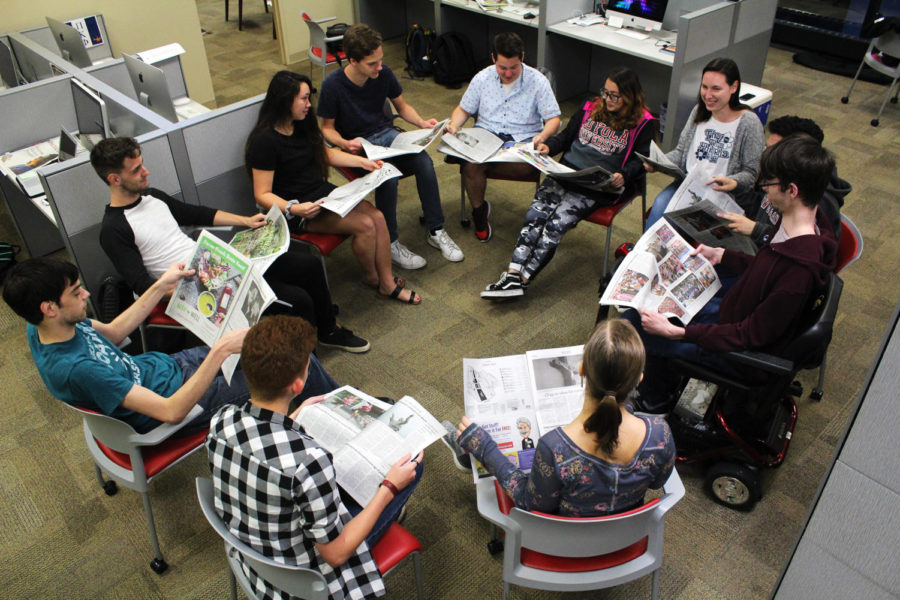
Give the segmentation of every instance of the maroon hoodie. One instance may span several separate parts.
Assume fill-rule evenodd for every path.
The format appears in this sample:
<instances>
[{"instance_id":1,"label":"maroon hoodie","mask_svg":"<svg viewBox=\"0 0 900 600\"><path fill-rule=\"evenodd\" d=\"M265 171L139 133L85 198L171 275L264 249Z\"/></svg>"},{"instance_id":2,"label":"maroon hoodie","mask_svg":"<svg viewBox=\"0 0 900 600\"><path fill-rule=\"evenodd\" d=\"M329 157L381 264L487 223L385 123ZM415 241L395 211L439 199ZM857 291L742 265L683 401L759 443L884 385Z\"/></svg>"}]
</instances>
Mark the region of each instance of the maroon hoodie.
<instances>
[{"instance_id":1,"label":"maroon hoodie","mask_svg":"<svg viewBox=\"0 0 900 600\"><path fill-rule=\"evenodd\" d=\"M750 349L777 355L796 337L799 317L808 306L813 295L823 289L834 266L837 246L829 227L823 227L819 235L803 235L775 244L767 244L761 248L756 256L725 250L721 264L734 273L743 273L738 281L722 300L717 324L703 324L687 325L683 340L711 350L726 351Z\"/></svg>"}]
</instances>

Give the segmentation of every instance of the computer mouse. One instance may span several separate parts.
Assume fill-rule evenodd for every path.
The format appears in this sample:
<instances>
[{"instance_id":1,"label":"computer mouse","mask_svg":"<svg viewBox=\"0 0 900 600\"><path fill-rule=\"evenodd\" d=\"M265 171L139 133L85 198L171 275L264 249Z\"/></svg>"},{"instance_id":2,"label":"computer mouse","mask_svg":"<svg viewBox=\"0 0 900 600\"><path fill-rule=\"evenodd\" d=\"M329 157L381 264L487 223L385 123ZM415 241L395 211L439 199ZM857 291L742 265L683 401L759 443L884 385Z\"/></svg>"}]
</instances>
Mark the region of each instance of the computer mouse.
<instances>
[{"instance_id":1,"label":"computer mouse","mask_svg":"<svg viewBox=\"0 0 900 600\"><path fill-rule=\"evenodd\" d=\"M537 17L537 15L531 12L528 12L523 15L524 20L525 19L533 19Z\"/></svg>"}]
</instances>

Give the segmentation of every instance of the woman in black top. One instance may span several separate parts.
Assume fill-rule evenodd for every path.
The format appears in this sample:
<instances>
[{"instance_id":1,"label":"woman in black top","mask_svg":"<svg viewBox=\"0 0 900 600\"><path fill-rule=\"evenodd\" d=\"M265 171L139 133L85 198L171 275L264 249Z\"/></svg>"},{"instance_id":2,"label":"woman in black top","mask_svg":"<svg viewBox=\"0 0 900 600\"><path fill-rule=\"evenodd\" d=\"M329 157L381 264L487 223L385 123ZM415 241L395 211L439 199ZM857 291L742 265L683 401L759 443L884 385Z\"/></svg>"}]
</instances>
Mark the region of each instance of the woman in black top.
<instances>
[{"instance_id":1,"label":"woman in black top","mask_svg":"<svg viewBox=\"0 0 900 600\"><path fill-rule=\"evenodd\" d=\"M390 253L390 240L383 215L367 201L362 201L343 218L320 207L321 200L336 187L327 181L328 165L360 168L370 171L381 167L382 163L326 146L310 101L311 83L306 76L287 71L279 71L272 79L261 107L257 123L248 138L245 158L252 177L255 200L268 211L274 203L286 214L291 230L352 235L352 248L363 271L363 282L378 289L379 294L411 304L419 304L422 298L413 291L404 289L403 281L393 276Z\"/></svg>"}]
</instances>

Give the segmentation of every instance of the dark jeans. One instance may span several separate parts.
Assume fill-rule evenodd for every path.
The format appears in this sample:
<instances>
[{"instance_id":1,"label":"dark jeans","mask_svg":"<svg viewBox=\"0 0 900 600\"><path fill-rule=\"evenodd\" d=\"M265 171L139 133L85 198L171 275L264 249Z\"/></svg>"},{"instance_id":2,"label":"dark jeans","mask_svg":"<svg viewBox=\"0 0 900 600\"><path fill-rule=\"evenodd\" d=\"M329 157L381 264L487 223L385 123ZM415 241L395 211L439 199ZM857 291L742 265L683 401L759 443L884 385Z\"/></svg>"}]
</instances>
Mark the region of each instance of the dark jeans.
<instances>
[{"instance_id":1,"label":"dark jeans","mask_svg":"<svg viewBox=\"0 0 900 600\"><path fill-rule=\"evenodd\" d=\"M402 509L408 501L413 491L419 483L423 473L423 463L419 463L416 469L416 475L414 481L400 492L384 509L366 538L366 542L370 550L374 547L390 526L398 519ZM343 490L339 488L342 500L348 510L354 518L364 509Z\"/></svg>"},{"instance_id":2,"label":"dark jeans","mask_svg":"<svg viewBox=\"0 0 900 600\"><path fill-rule=\"evenodd\" d=\"M287 314L301 317L317 327L319 337L332 332L336 325L333 303L327 283L325 271L320 260L313 255L302 252L288 251L281 255L265 272L265 279L279 300L271 305L264 314Z\"/></svg>"},{"instance_id":3,"label":"dark jeans","mask_svg":"<svg viewBox=\"0 0 900 600\"><path fill-rule=\"evenodd\" d=\"M405 175L415 174L417 189L422 207L426 226L430 230L443 227L444 219L437 180L432 161L426 151L418 153L402 155L390 158L386 161L394 165ZM396 241L398 237L397 226L398 177L382 183L375 191L375 205L384 215L391 241ZM366 138L371 143L388 147L400 132L393 128L386 128Z\"/></svg>"}]
</instances>

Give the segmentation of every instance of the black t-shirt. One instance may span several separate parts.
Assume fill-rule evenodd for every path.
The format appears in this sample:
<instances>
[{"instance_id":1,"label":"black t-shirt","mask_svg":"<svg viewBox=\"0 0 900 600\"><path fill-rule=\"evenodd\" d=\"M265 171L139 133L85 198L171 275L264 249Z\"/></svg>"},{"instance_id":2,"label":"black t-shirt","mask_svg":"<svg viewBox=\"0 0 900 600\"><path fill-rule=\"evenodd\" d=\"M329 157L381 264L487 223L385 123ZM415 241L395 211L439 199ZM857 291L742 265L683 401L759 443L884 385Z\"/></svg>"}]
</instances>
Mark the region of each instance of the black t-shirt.
<instances>
[{"instance_id":1,"label":"black t-shirt","mask_svg":"<svg viewBox=\"0 0 900 600\"><path fill-rule=\"evenodd\" d=\"M376 79L367 79L363 86L358 86L348 79L342 68L333 72L324 79L319 96L318 113L319 117L335 120L335 128L344 139L365 138L391 125L392 118L385 114L384 107L385 100L395 98L402 94L402 89L396 77L388 66L384 66Z\"/></svg>"},{"instance_id":2,"label":"black t-shirt","mask_svg":"<svg viewBox=\"0 0 900 600\"><path fill-rule=\"evenodd\" d=\"M285 200L297 199L302 202L310 202L328 195L335 186L325 180L316 162L312 145L307 140L299 122L295 122L293 136L286 136L272 129L261 132L253 141L248 152L248 165L252 168L264 171L274 171L272 192Z\"/></svg>"}]
</instances>

